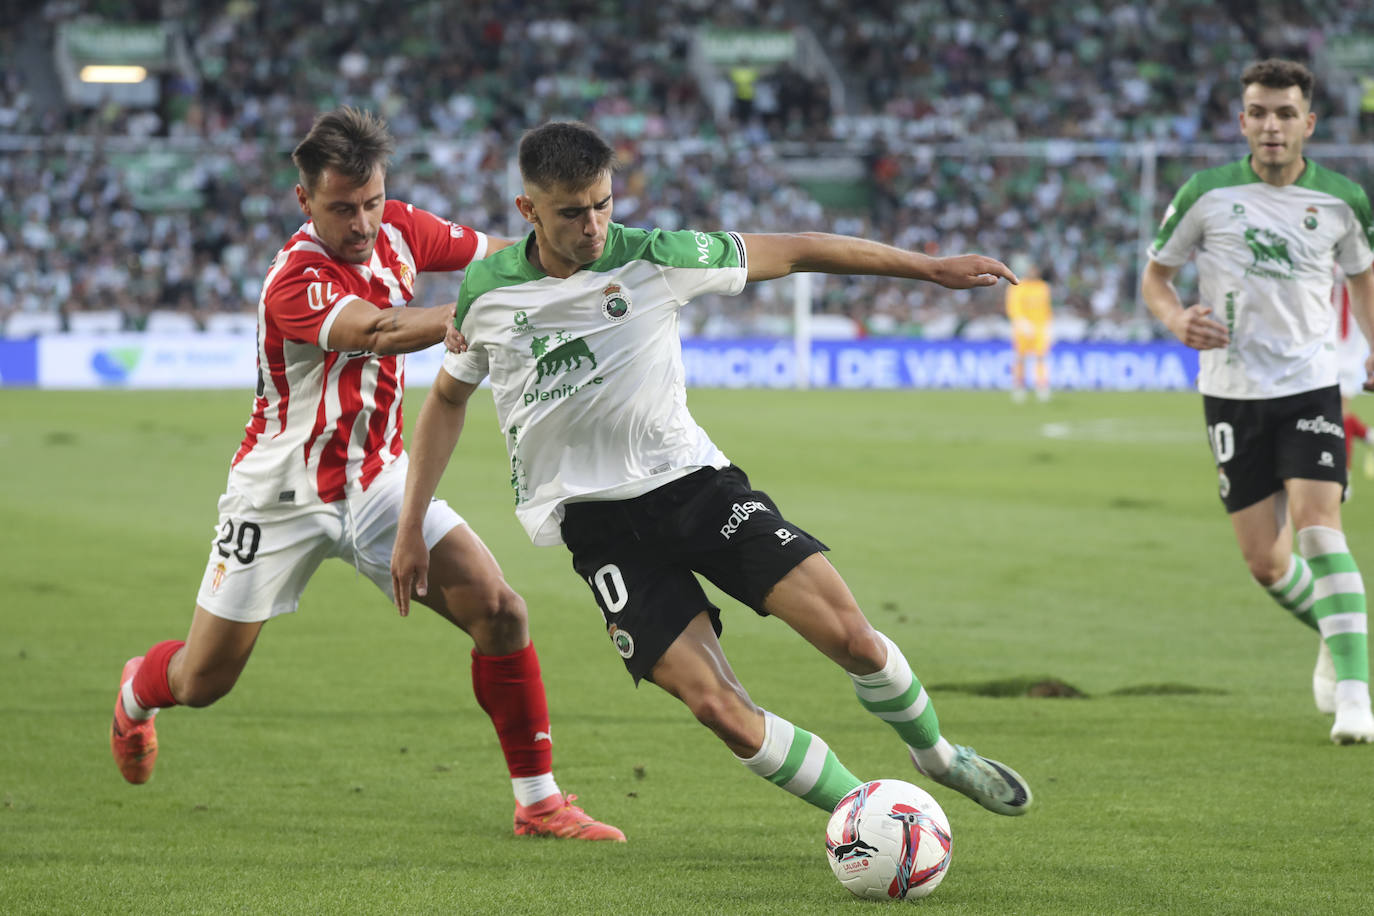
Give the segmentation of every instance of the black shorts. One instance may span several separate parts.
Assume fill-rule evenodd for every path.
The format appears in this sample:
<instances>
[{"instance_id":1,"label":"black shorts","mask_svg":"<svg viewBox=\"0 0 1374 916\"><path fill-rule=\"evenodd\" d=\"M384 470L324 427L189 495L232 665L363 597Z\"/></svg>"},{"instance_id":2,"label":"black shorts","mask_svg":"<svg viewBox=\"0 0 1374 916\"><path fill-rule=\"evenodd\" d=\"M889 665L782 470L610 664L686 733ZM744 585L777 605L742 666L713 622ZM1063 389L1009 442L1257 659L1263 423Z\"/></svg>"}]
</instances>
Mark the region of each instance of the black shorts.
<instances>
[{"instance_id":1,"label":"black shorts","mask_svg":"<svg viewBox=\"0 0 1374 916\"><path fill-rule=\"evenodd\" d=\"M1209 439L1219 473L1219 494L1227 512L1235 513L1283 489L1285 479L1331 480L1344 486L1347 480L1344 431L1339 388L1334 386L1274 399L1242 400L1204 396L1204 409Z\"/></svg>"},{"instance_id":2,"label":"black shorts","mask_svg":"<svg viewBox=\"0 0 1374 916\"><path fill-rule=\"evenodd\" d=\"M808 533L783 519L775 503L763 492L752 489L744 472L732 466L722 469L704 468L633 499L567 503L561 530L576 572L591 586L614 645L637 685L698 613L708 611L717 634L721 633L720 610L711 604L694 573L699 573L720 589L764 616L763 600L776 583L811 554L829 549Z\"/></svg>"}]
</instances>

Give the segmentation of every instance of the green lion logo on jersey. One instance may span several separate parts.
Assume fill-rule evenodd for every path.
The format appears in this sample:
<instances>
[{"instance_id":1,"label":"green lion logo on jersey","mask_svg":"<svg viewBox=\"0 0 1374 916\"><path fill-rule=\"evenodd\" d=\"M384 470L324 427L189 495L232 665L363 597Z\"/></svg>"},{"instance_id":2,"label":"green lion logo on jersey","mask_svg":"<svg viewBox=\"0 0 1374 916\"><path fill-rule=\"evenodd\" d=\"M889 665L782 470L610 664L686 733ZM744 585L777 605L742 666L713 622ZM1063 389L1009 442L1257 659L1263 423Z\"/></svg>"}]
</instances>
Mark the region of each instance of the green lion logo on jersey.
<instances>
[{"instance_id":1,"label":"green lion logo on jersey","mask_svg":"<svg viewBox=\"0 0 1374 916\"><path fill-rule=\"evenodd\" d=\"M1296 267L1289 253L1287 239L1270 230L1251 227L1246 229L1244 235L1246 243L1254 258L1251 268L1263 268L1271 264L1277 267L1284 265L1290 274Z\"/></svg>"},{"instance_id":2,"label":"green lion logo on jersey","mask_svg":"<svg viewBox=\"0 0 1374 916\"><path fill-rule=\"evenodd\" d=\"M551 351L548 350L549 335L533 337L531 341L531 353L538 359L536 385L545 378L570 369L580 368L583 357L588 359L593 369L597 368L597 360L583 339L579 338L567 340ZM560 331L557 337L561 340L566 333Z\"/></svg>"}]
</instances>

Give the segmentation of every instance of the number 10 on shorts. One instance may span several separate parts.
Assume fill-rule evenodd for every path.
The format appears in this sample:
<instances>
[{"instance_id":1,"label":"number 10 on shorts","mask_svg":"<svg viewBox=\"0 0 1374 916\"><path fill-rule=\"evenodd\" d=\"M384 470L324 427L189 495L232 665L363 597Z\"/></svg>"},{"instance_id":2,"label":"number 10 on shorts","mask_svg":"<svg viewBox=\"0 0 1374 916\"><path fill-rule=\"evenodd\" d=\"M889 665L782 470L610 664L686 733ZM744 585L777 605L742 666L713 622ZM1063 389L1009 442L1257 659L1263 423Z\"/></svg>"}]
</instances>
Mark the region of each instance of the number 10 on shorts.
<instances>
[{"instance_id":1,"label":"number 10 on shorts","mask_svg":"<svg viewBox=\"0 0 1374 916\"><path fill-rule=\"evenodd\" d=\"M1235 437L1233 427L1228 422L1219 422L1208 426L1209 441L1217 464L1223 464L1231 460L1235 454Z\"/></svg>"},{"instance_id":2,"label":"number 10 on shorts","mask_svg":"<svg viewBox=\"0 0 1374 916\"><path fill-rule=\"evenodd\" d=\"M615 564L608 564L597 570L588 580L589 584L598 594L607 614L617 614L624 608L628 600L628 593L620 570Z\"/></svg>"}]
</instances>

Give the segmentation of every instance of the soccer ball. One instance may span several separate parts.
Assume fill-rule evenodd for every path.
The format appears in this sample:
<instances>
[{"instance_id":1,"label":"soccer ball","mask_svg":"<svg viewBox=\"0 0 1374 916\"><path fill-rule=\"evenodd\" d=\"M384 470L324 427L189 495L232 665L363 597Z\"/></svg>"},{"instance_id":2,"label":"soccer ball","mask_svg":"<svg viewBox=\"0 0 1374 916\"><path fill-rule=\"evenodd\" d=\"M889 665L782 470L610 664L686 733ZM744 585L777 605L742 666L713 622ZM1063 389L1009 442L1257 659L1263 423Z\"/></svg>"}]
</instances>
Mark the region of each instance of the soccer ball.
<instances>
[{"instance_id":1,"label":"soccer ball","mask_svg":"<svg viewBox=\"0 0 1374 916\"><path fill-rule=\"evenodd\" d=\"M826 834L827 858L836 877L849 891L862 898L881 900L916 899L932 893L943 880L951 860L951 834L948 819L934 798L916 785L893 779L881 779L860 785L839 802L828 822Z\"/></svg>"}]
</instances>

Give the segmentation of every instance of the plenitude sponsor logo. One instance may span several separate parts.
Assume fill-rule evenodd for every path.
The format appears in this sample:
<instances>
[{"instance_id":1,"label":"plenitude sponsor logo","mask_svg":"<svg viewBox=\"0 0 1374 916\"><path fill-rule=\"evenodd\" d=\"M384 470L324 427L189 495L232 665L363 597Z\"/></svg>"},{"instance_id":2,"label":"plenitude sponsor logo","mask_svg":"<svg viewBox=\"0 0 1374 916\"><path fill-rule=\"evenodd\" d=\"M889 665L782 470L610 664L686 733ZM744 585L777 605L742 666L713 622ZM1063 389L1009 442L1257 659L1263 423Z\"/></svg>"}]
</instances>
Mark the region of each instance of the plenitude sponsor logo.
<instances>
[{"instance_id":1,"label":"plenitude sponsor logo","mask_svg":"<svg viewBox=\"0 0 1374 916\"><path fill-rule=\"evenodd\" d=\"M533 389L525 391L523 395L523 402L527 406L536 402L558 400L571 397L587 387L602 384L604 380L602 376L595 376L583 385L565 384L559 385L549 389Z\"/></svg>"}]
</instances>

